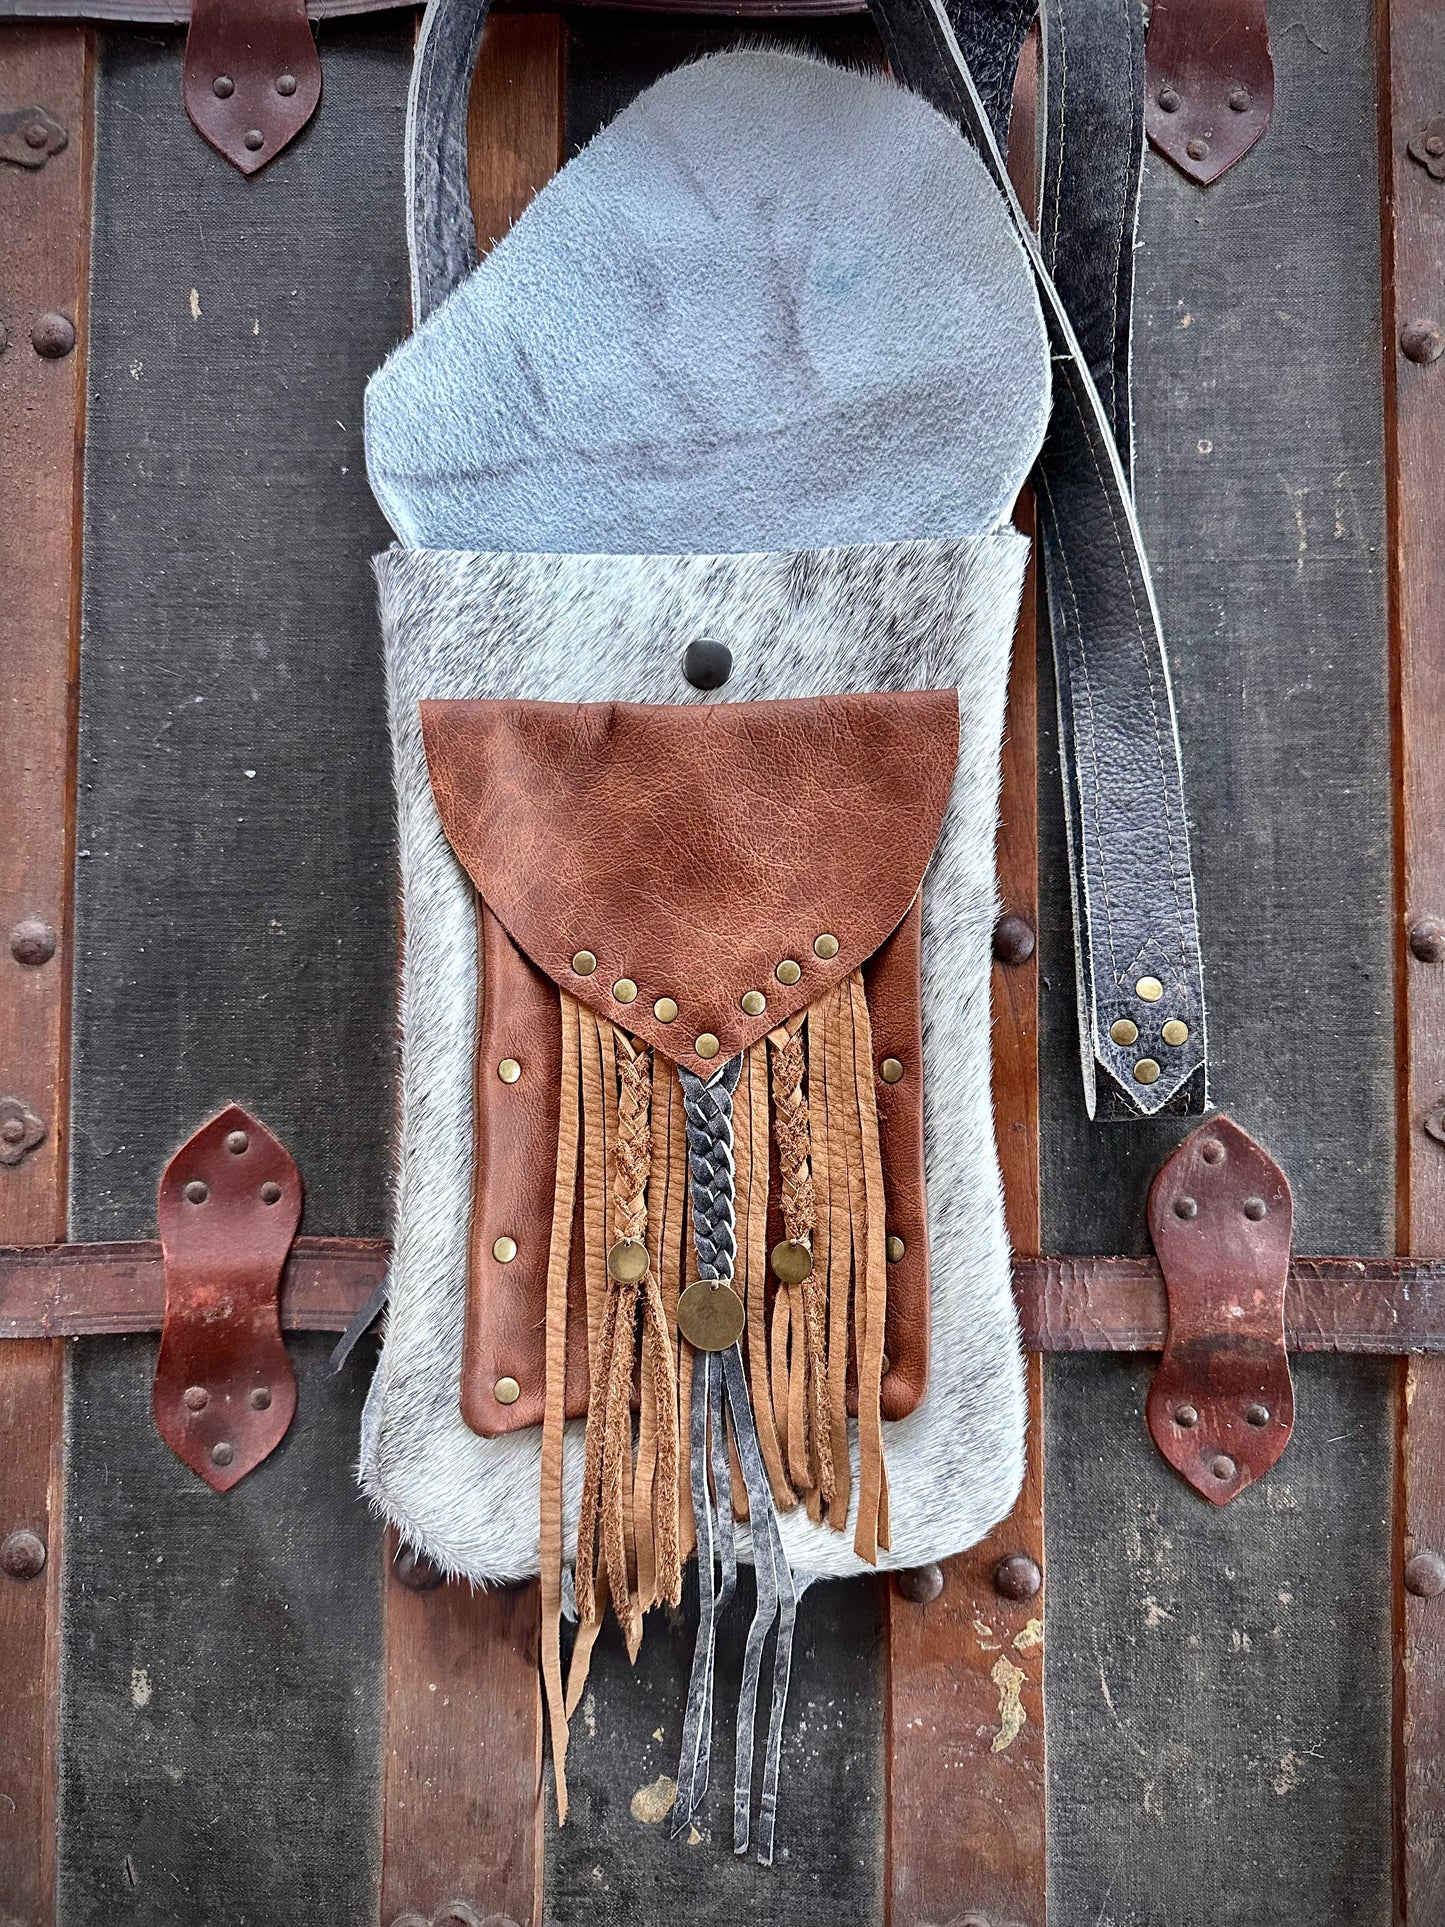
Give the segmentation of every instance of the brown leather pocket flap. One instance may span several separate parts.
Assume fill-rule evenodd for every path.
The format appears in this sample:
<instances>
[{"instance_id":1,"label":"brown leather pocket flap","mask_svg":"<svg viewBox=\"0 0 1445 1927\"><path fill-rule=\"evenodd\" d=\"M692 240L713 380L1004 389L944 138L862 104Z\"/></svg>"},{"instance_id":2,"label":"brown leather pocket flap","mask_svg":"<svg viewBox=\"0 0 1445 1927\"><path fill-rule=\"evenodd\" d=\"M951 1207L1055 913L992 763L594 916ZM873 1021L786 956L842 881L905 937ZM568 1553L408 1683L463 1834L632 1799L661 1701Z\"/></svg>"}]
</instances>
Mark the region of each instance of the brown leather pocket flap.
<instances>
[{"instance_id":1,"label":"brown leather pocket flap","mask_svg":"<svg viewBox=\"0 0 1445 1927\"><path fill-rule=\"evenodd\" d=\"M566 704L511 701L430 701L419 706L432 786L445 833L483 898L519 947L572 997L702 1075L760 1038L872 956L906 915L939 837L958 754L957 693L947 689L727 705ZM762 992L766 1007L751 1015L741 1002L748 991ZM719 1049L701 1058L693 1045L710 1032ZM584 952L595 968L575 969Z\"/></svg>"}]
</instances>

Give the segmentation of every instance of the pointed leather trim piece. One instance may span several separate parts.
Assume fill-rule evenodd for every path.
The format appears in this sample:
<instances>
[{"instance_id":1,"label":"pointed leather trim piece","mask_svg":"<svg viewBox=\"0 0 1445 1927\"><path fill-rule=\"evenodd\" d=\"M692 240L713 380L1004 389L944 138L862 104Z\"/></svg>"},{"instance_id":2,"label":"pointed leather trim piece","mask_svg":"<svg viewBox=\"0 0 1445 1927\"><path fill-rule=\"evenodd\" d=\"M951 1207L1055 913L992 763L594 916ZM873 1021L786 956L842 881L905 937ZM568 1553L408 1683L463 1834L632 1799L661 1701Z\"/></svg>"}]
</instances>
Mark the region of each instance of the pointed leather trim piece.
<instances>
[{"instance_id":1,"label":"pointed leather trim piece","mask_svg":"<svg viewBox=\"0 0 1445 1927\"><path fill-rule=\"evenodd\" d=\"M949 689L707 706L469 701L420 703L422 727L433 791L445 833L482 897L521 949L562 989L679 1064L706 1076L868 959L905 917L940 835L958 757L958 693ZM766 1010L750 1017L740 1003L749 990L765 995ZM708 1032L719 1040L715 1056L700 1057L693 1045ZM654 1007L664 997L677 1003L676 1019L659 1021ZM572 962L581 951L596 957L596 970L580 975ZM797 963L797 983L779 981L778 965ZM836 956L817 954L819 937L837 938Z\"/></svg>"},{"instance_id":2,"label":"pointed leather trim piece","mask_svg":"<svg viewBox=\"0 0 1445 1927\"><path fill-rule=\"evenodd\" d=\"M322 87L321 65L304 0L193 0L183 66L183 97L189 118L203 138L243 174L251 175L267 165L307 124L319 103Z\"/></svg>"},{"instance_id":3,"label":"pointed leather trim piece","mask_svg":"<svg viewBox=\"0 0 1445 1927\"><path fill-rule=\"evenodd\" d=\"M1146 129L1151 145L1187 177L1207 188L1234 167L1264 134L1273 115L1275 82L1264 0L1153 0L1146 44Z\"/></svg>"}]
</instances>

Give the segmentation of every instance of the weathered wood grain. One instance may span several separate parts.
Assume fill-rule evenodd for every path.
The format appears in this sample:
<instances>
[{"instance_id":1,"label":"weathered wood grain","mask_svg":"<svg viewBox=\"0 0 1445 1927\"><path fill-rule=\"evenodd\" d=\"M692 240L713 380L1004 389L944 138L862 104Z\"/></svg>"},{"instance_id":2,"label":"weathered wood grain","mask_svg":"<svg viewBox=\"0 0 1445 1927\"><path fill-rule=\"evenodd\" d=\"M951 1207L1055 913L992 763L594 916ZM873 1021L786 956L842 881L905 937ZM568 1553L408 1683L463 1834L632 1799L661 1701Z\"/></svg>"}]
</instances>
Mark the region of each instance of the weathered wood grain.
<instances>
[{"instance_id":1,"label":"weathered wood grain","mask_svg":"<svg viewBox=\"0 0 1445 1927\"><path fill-rule=\"evenodd\" d=\"M468 162L473 211L482 251L504 235L537 192L562 164L565 133L565 26L561 14L541 13L491 15L485 27L470 99L468 122Z\"/></svg>"},{"instance_id":2,"label":"weathered wood grain","mask_svg":"<svg viewBox=\"0 0 1445 1927\"><path fill-rule=\"evenodd\" d=\"M1138 496L1174 666L1200 895L1216 1100L1278 1158L1292 1179L1299 1247L1367 1255L1394 1250L1394 1066L1388 667L1386 653L1373 9L1362 0L1310 0L1269 10L1279 87L1272 128L1242 164L1205 192L1151 155L1141 210L1135 341ZM1289 1451L1265 1481L1216 1515L1167 1470L1141 1427L1147 1369L1124 1360L1064 1358L1048 1364L1050 1902L1060 1921L1126 1924L1326 1919L1383 1927L1391 1918L1388 1764L1391 1691L1389 1585L1394 1369L1367 1361L1296 1360L1298 1418ZM1043 1069L1045 1249L1085 1252L1142 1250L1146 1184L1182 1126L1090 1128L1079 1113L1061 829L1045 777Z\"/></svg>"},{"instance_id":3,"label":"weathered wood grain","mask_svg":"<svg viewBox=\"0 0 1445 1927\"><path fill-rule=\"evenodd\" d=\"M1445 393L1438 344L1445 336L1445 184L1429 172L1428 131L1445 109L1437 84L1445 61L1445 16L1422 0L1392 0L1381 9L1381 163L1384 198L1383 265L1391 626L1395 669L1397 801L1396 887L1399 1031L1399 1182L1397 1228L1400 1251L1426 1258L1445 1255L1445 1148L1427 1127L1445 1100L1445 767L1445 622L1439 603L1445 568L1445 532L1432 502L1445 449ZM1433 1361L1411 1362L1402 1375L1396 1587L1398 1906L1406 1927L1421 1927L1445 1915L1445 1594L1419 1590L1445 1576L1425 1566L1445 1553L1445 1367Z\"/></svg>"},{"instance_id":4,"label":"weathered wood grain","mask_svg":"<svg viewBox=\"0 0 1445 1927\"><path fill-rule=\"evenodd\" d=\"M85 320L91 157L91 47L85 28L12 26L0 36L0 111L38 105L68 130L67 144L40 169L0 166L0 225L6 264L0 310L0 541L6 594L0 600L0 764L5 774L4 830L0 835L0 1097L15 1097L44 1126L45 1138L19 1163L0 1167L0 1238L44 1243L65 1236L72 851L75 783L74 697L81 515L78 464L84 428ZM0 1348L0 1538L12 1547L14 1568L0 1574L0 1918L46 1923L54 1914L59 1597L63 1531L63 1362L58 1346L35 1342ZM38 353L31 332L46 314L59 314L74 327L76 346L56 359ZM46 1563L33 1574L22 1557L39 1546Z\"/></svg>"}]
</instances>

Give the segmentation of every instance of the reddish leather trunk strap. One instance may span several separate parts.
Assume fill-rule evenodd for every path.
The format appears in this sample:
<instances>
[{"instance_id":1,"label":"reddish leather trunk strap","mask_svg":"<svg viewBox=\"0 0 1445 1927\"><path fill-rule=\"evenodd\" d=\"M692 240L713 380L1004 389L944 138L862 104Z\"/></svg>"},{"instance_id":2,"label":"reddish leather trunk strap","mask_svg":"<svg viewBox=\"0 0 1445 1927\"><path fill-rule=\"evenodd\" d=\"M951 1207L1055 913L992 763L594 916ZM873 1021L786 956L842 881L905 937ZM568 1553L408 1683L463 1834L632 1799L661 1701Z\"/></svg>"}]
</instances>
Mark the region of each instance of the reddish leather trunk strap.
<instances>
[{"instance_id":1,"label":"reddish leather trunk strap","mask_svg":"<svg viewBox=\"0 0 1445 1927\"><path fill-rule=\"evenodd\" d=\"M1154 0L1146 43L1145 118L1150 143L1191 180L1208 187L1241 160L1268 128L1274 104L1274 73L1263 0Z\"/></svg>"},{"instance_id":2,"label":"reddish leather trunk strap","mask_svg":"<svg viewBox=\"0 0 1445 1927\"><path fill-rule=\"evenodd\" d=\"M290 1426L298 1397L295 1375L281 1336L278 1308L279 1281L301 1216L302 1188L296 1164L272 1133L240 1107L232 1104L194 1134L170 1160L160 1182L158 1212L165 1273L165 1313L152 1402L156 1428L181 1461L219 1492L230 1489L274 1451Z\"/></svg>"},{"instance_id":3,"label":"reddish leather trunk strap","mask_svg":"<svg viewBox=\"0 0 1445 1927\"><path fill-rule=\"evenodd\" d=\"M265 166L305 127L320 100L322 81L320 60L303 0L193 0L183 68L183 97L188 115L202 136L238 169L249 176Z\"/></svg>"}]
</instances>

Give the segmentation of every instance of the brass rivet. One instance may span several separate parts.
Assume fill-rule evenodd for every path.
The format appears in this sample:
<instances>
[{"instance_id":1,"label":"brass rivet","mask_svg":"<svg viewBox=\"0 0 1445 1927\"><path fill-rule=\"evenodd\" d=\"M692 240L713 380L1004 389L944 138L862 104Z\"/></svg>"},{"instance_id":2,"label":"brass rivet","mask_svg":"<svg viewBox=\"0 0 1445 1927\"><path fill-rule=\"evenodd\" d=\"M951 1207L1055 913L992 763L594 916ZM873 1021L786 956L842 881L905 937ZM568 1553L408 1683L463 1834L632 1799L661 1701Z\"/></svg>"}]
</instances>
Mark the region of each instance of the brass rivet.
<instances>
[{"instance_id":1,"label":"brass rivet","mask_svg":"<svg viewBox=\"0 0 1445 1927\"><path fill-rule=\"evenodd\" d=\"M653 1006L653 1013L656 1020L664 1024L673 1022L678 1014L678 1005L673 998L665 996L658 999Z\"/></svg>"},{"instance_id":2,"label":"brass rivet","mask_svg":"<svg viewBox=\"0 0 1445 1927\"><path fill-rule=\"evenodd\" d=\"M619 979L614 983L612 993L616 1001L625 1004L630 1003L636 999L638 992L636 983L629 978L624 977Z\"/></svg>"},{"instance_id":3,"label":"brass rivet","mask_svg":"<svg viewBox=\"0 0 1445 1927\"><path fill-rule=\"evenodd\" d=\"M515 1083L521 1077L521 1065L515 1058L507 1057L500 1061L497 1067L497 1074L500 1080L507 1084Z\"/></svg>"},{"instance_id":4,"label":"brass rivet","mask_svg":"<svg viewBox=\"0 0 1445 1927\"><path fill-rule=\"evenodd\" d=\"M1145 976L1138 980L1135 987L1136 994L1143 1001L1150 1003L1158 1002L1163 996L1164 992L1162 982L1155 977Z\"/></svg>"},{"instance_id":5,"label":"brass rivet","mask_svg":"<svg viewBox=\"0 0 1445 1927\"><path fill-rule=\"evenodd\" d=\"M185 1389L183 1397L186 1408L192 1411L199 1411L205 1409L209 1402L209 1393L203 1386L193 1385Z\"/></svg>"},{"instance_id":6,"label":"brass rivet","mask_svg":"<svg viewBox=\"0 0 1445 1927\"><path fill-rule=\"evenodd\" d=\"M1162 1037L1164 1042L1171 1047L1178 1047L1185 1043L1189 1036L1188 1026L1183 1021L1177 1019L1168 1021L1162 1028Z\"/></svg>"},{"instance_id":7,"label":"brass rivet","mask_svg":"<svg viewBox=\"0 0 1445 1927\"><path fill-rule=\"evenodd\" d=\"M245 1131L237 1130L228 1134L226 1140L226 1147L232 1154L239 1155L244 1154L249 1146L249 1136Z\"/></svg>"},{"instance_id":8,"label":"brass rivet","mask_svg":"<svg viewBox=\"0 0 1445 1927\"><path fill-rule=\"evenodd\" d=\"M773 1246L770 1259L772 1270L780 1282L788 1284L800 1284L812 1275L813 1267L813 1257L809 1248L800 1242L785 1240Z\"/></svg>"},{"instance_id":9,"label":"brass rivet","mask_svg":"<svg viewBox=\"0 0 1445 1927\"><path fill-rule=\"evenodd\" d=\"M209 1188L203 1180L193 1180L185 1186L184 1195L186 1200L194 1204L201 1204L207 1201L209 1194Z\"/></svg>"},{"instance_id":10,"label":"brass rivet","mask_svg":"<svg viewBox=\"0 0 1445 1927\"><path fill-rule=\"evenodd\" d=\"M748 990L742 996L740 1000L741 1007L744 1013L751 1017L762 1015L766 1008L766 996L759 990Z\"/></svg>"},{"instance_id":11,"label":"brass rivet","mask_svg":"<svg viewBox=\"0 0 1445 1927\"><path fill-rule=\"evenodd\" d=\"M512 1262L517 1255L518 1248L514 1239L506 1234L495 1239L492 1249L492 1254L495 1260L503 1264Z\"/></svg>"},{"instance_id":12,"label":"brass rivet","mask_svg":"<svg viewBox=\"0 0 1445 1927\"><path fill-rule=\"evenodd\" d=\"M255 1386L249 1394L249 1403L252 1409L259 1411L268 1410L272 1404L272 1392L268 1386Z\"/></svg>"},{"instance_id":13,"label":"brass rivet","mask_svg":"<svg viewBox=\"0 0 1445 1927\"><path fill-rule=\"evenodd\" d=\"M904 1067L901 1061L895 1057L888 1057L883 1060L881 1067L881 1075L884 1082L891 1085L900 1082L904 1075Z\"/></svg>"},{"instance_id":14,"label":"brass rivet","mask_svg":"<svg viewBox=\"0 0 1445 1927\"><path fill-rule=\"evenodd\" d=\"M1119 1018L1111 1026L1109 1035L1115 1044L1121 1046L1130 1046L1137 1041L1139 1034L1137 1025L1129 1018Z\"/></svg>"},{"instance_id":15,"label":"brass rivet","mask_svg":"<svg viewBox=\"0 0 1445 1927\"><path fill-rule=\"evenodd\" d=\"M705 1032L696 1038L694 1047L696 1055L706 1060L716 1056L720 1048L719 1040L715 1035L709 1032Z\"/></svg>"},{"instance_id":16,"label":"brass rivet","mask_svg":"<svg viewBox=\"0 0 1445 1927\"><path fill-rule=\"evenodd\" d=\"M903 1239L895 1233L887 1237L885 1247L887 1261L891 1263L897 1263L903 1258L905 1251L905 1244Z\"/></svg>"},{"instance_id":17,"label":"brass rivet","mask_svg":"<svg viewBox=\"0 0 1445 1927\"><path fill-rule=\"evenodd\" d=\"M597 969L597 958L591 951L583 949L574 954L572 961L572 968L575 974L583 976L591 975Z\"/></svg>"},{"instance_id":18,"label":"brass rivet","mask_svg":"<svg viewBox=\"0 0 1445 1927\"><path fill-rule=\"evenodd\" d=\"M1199 1415L1197 1408L1188 1403L1179 1405L1173 1416L1176 1424L1185 1429L1192 1429L1198 1422Z\"/></svg>"},{"instance_id":19,"label":"brass rivet","mask_svg":"<svg viewBox=\"0 0 1445 1927\"><path fill-rule=\"evenodd\" d=\"M268 1205L273 1205L279 1201L282 1195L281 1187L275 1181L268 1181L261 1186L259 1194L262 1202Z\"/></svg>"},{"instance_id":20,"label":"brass rivet","mask_svg":"<svg viewBox=\"0 0 1445 1927\"><path fill-rule=\"evenodd\" d=\"M1253 1427L1261 1428L1269 1423L1270 1419L1269 1409L1263 1404L1258 1402L1253 1402L1247 1407L1245 1415L1248 1423Z\"/></svg>"},{"instance_id":21,"label":"brass rivet","mask_svg":"<svg viewBox=\"0 0 1445 1927\"><path fill-rule=\"evenodd\" d=\"M881 1360L881 1374L886 1377L891 1370L891 1362L887 1354L883 1353Z\"/></svg>"},{"instance_id":22,"label":"brass rivet","mask_svg":"<svg viewBox=\"0 0 1445 1927\"><path fill-rule=\"evenodd\" d=\"M520 1396L520 1386L517 1380L510 1376L503 1376L497 1380L494 1386L494 1399L504 1405L510 1405L516 1402Z\"/></svg>"},{"instance_id":23,"label":"brass rivet","mask_svg":"<svg viewBox=\"0 0 1445 1927\"><path fill-rule=\"evenodd\" d=\"M798 962L790 958L785 958L777 965L775 974L779 982L787 986L792 986L798 983L802 974L801 967Z\"/></svg>"},{"instance_id":24,"label":"brass rivet","mask_svg":"<svg viewBox=\"0 0 1445 1927\"><path fill-rule=\"evenodd\" d=\"M621 1283L638 1283L646 1276L649 1266L649 1259L645 1241L629 1237L613 1244L607 1253L607 1270L610 1277Z\"/></svg>"},{"instance_id":25,"label":"brass rivet","mask_svg":"<svg viewBox=\"0 0 1445 1927\"><path fill-rule=\"evenodd\" d=\"M1161 1074L1160 1066L1154 1059L1145 1057L1135 1063L1133 1073L1136 1081L1144 1085L1150 1085L1157 1080Z\"/></svg>"},{"instance_id":26,"label":"brass rivet","mask_svg":"<svg viewBox=\"0 0 1445 1927\"><path fill-rule=\"evenodd\" d=\"M222 1440L214 1443L209 1454L213 1462L219 1467L228 1467L234 1460L234 1449L230 1442Z\"/></svg>"},{"instance_id":27,"label":"brass rivet","mask_svg":"<svg viewBox=\"0 0 1445 1927\"><path fill-rule=\"evenodd\" d=\"M819 935L814 941L813 948L816 955L823 960L831 960L837 956L840 948L838 939L830 933L825 933Z\"/></svg>"},{"instance_id":28,"label":"brass rivet","mask_svg":"<svg viewBox=\"0 0 1445 1927\"><path fill-rule=\"evenodd\" d=\"M1250 1197L1245 1200L1242 1207L1243 1213L1247 1220L1254 1222L1262 1221L1267 1216L1267 1206L1264 1199L1257 1197Z\"/></svg>"}]
</instances>

